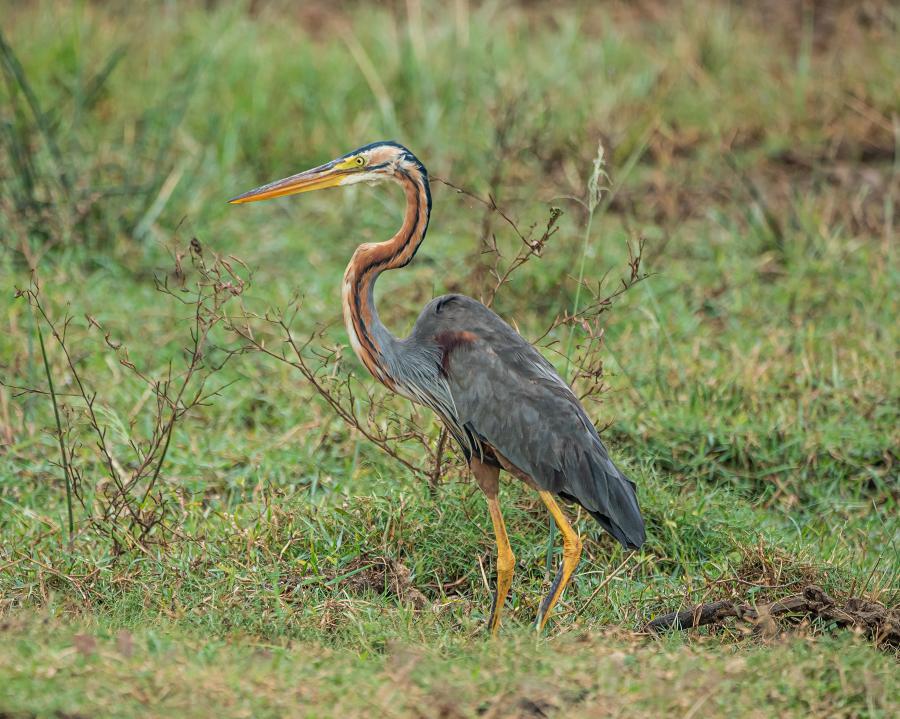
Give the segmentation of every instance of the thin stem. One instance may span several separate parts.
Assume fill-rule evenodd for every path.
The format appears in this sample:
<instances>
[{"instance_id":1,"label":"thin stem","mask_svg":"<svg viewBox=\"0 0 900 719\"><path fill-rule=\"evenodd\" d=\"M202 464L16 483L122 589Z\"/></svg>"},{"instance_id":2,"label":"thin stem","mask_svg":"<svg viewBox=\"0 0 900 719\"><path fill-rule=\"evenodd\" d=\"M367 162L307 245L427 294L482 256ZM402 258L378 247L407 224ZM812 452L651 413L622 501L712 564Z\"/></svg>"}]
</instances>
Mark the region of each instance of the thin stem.
<instances>
[{"instance_id":1,"label":"thin stem","mask_svg":"<svg viewBox=\"0 0 900 719\"><path fill-rule=\"evenodd\" d=\"M40 347L54 412L57 430L57 435L65 481L68 522L69 548L73 545L74 526L72 496L71 475L68 464L59 412L49 364L42 332L38 321L34 317L39 339Z\"/></svg>"},{"instance_id":2,"label":"thin stem","mask_svg":"<svg viewBox=\"0 0 900 719\"><path fill-rule=\"evenodd\" d=\"M580 302L585 270L587 250L589 245L593 220L596 208L600 203L601 196L607 188L600 183L601 178L608 180L608 176L604 169L604 150L602 143L598 145L597 155L593 163L593 169L588 182L586 201L584 205L588 213L587 220L583 237L578 279L572 315L573 318L577 316L580 309ZM566 350L566 365L563 377L568 381L568 374L570 369L575 327L574 322L570 324Z\"/></svg>"},{"instance_id":3,"label":"thin stem","mask_svg":"<svg viewBox=\"0 0 900 719\"><path fill-rule=\"evenodd\" d=\"M580 308L580 300L583 282L586 259L586 255L589 242L594 212L593 208L590 208L584 235L576 293L573 306L573 316L577 316ZM569 335L567 340L566 355L566 364L564 372L564 376L567 380L570 368L572 350L572 346L574 339L574 323L569 326Z\"/></svg>"}]
</instances>

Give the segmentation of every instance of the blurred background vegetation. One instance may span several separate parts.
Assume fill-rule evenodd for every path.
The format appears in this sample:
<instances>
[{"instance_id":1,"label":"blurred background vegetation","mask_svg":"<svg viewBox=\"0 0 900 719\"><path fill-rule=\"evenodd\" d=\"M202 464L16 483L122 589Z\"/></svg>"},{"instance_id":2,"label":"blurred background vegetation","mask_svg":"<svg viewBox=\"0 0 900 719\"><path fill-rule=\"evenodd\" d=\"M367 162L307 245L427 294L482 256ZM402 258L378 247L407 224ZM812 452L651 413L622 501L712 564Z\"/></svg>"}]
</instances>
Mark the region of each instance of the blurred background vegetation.
<instances>
[{"instance_id":1,"label":"blurred background vegetation","mask_svg":"<svg viewBox=\"0 0 900 719\"><path fill-rule=\"evenodd\" d=\"M0 712L146 712L164 685L171 687L160 712L204 715L212 702L255 715L380 710L420 717L423 701L452 716L588 716L600 705L648 716L715 710L756 717L765 696L775 716L890 716L896 708L896 662L864 638L833 638L818 624L799 630L807 638L767 646L735 627L656 642L627 634L653 615L723 596L764 602L816 581L838 597L861 596L894 608L899 603L896 202L900 196L900 10L892 2L388 2L7 2L0 2L0 323L0 619L13 641L0 648ZM401 219L401 198L390 188L357 187L240 209L226 198L382 138L410 146L435 176L495 203L523 229L542 230L553 206L564 211L544 253L512 274L494 307L532 340L575 305L581 261L589 295L615 292L641 240L646 278L601 314L603 342L577 329L578 356L605 370L587 405L616 458L637 481L649 528L646 548L627 562L619 547L578 516L588 555L556 618L553 643L535 644L527 632L546 579L546 517L532 495L510 482L502 495L518 566L504 631L514 648L481 645L493 563L489 517L450 446L437 487L391 459L341 420L293 367L257 353L230 354L242 345L221 316L287 310L296 336L316 335L304 355L315 363L326 347L328 381L361 391L354 409L367 416L369 380L346 346L339 308L340 273L357 243L388 238ZM449 290L484 298L494 285L492 243L508 261L521 243L498 212L435 181L431 231L413 266L380 280L381 317L401 335L428 299ZM425 435L398 445L413 466L432 467L439 434L431 416L377 392L371 426L386 432L418 425ZM582 198L600 145L610 179L589 229ZM568 326L540 339L547 357L565 370ZM187 377L189 390L215 393L190 408L165 394ZM138 475L128 509L116 504L119 480ZM284 689L297 671L312 677L307 695ZM196 351L197 307L208 323L208 345ZM253 329L277 347L281 337L258 318ZM66 476L76 492L68 530Z\"/></svg>"}]
</instances>

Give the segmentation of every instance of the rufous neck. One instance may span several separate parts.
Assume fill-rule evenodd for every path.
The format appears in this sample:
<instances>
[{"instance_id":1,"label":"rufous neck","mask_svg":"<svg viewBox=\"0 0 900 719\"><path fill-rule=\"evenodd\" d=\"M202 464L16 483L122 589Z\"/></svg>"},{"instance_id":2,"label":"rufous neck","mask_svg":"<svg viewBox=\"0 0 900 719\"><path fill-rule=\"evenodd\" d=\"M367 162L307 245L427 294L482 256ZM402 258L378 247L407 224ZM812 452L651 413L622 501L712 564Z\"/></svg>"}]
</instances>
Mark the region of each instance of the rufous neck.
<instances>
[{"instance_id":1,"label":"rufous neck","mask_svg":"<svg viewBox=\"0 0 900 719\"><path fill-rule=\"evenodd\" d=\"M393 178L405 189L406 207L402 226L392 238L384 242L362 244L356 250L345 271L342 290L342 302L344 321L354 352L374 377L391 388L395 388L390 369L390 360L396 339L380 321L374 301L374 285L382 271L404 267L411 261L426 234L430 215L431 201L427 175L423 169L417 170L398 169Z\"/></svg>"}]
</instances>

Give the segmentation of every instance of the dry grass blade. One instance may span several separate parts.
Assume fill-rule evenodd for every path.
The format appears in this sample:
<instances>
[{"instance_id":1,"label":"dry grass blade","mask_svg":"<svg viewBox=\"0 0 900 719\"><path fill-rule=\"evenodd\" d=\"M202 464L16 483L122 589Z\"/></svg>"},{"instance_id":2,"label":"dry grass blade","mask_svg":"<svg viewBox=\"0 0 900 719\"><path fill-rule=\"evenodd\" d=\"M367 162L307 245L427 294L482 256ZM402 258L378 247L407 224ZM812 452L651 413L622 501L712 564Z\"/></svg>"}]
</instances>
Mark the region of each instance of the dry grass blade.
<instances>
[{"instance_id":1,"label":"dry grass blade","mask_svg":"<svg viewBox=\"0 0 900 719\"><path fill-rule=\"evenodd\" d=\"M579 617L590 605L602 589L606 587L625 567L628 562L635 556L635 552L630 552L616 568L605 577L592 593L591 595L575 613L575 618ZM636 563L634 569L636 569L646 560L642 559Z\"/></svg>"}]
</instances>

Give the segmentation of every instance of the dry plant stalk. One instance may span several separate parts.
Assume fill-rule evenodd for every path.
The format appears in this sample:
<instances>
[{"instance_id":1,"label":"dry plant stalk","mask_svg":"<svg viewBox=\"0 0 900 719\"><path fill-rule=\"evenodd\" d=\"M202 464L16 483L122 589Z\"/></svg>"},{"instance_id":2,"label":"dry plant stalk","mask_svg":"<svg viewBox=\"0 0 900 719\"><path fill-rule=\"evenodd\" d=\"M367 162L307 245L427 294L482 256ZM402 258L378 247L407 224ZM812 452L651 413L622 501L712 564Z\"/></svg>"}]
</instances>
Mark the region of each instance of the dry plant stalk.
<instances>
[{"instance_id":1,"label":"dry plant stalk","mask_svg":"<svg viewBox=\"0 0 900 719\"><path fill-rule=\"evenodd\" d=\"M325 344L326 325L320 324L300 340L292 330L293 320L301 310L301 300L296 296L285 311L271 309L260 315L245 310L226 319L226 328L241 337L245 343L239 352L259 352L289 365L299 371L314 391L343 422L415 474L427 478L429 471L414 463L413 459L399 449L399 444L411 440L417 441L430 452L431 440L409 416L398 416L385 406L383 399L366 386L357 391L353 375L340 375L343 346L329 346ZM276 345L280 349L272 349L261 330L261 326L276 330L279 337ZM378 419L387 415L390 419L388 428L381 427ZM361 417L356 408L360 403L367 409ZM433 457L431 462L436 463L440 460Z\"/></svg>"},{"instance_id":2,"label":"dry plant stalk","mask_svg":"<svg viewBox=\"0 0 900 719\"><path fill-rule=\"evenodd\" d=\"M127 441L134 456L121 462L110 439L108 425L102 418L104 403L85 378L66 334L73 318L66 314L60 321L52 317L42 299L42 290L36 271L28 288L17 290L17 297L24 298L33 309L37 321L48 328L64 358L65 369L72 381L75 393L64 396L72 401L61 414L65 421L58 420L56 433L67 483L90 523L107 533L117 546L128 540L143 544L149 541L154 528L164 526L167 507L163 495L154 491L163 469L175 429L190 413L207 404L223 387L208 389L209 381L235 353L226 350L224 361L218 364L210 361L207 355L212 330L223 324L225 304L245 290L248 280L233 269L240 261L214 257L207 265L200 242L193 238L188 253L175 252L175 276L180 285L176 290L170 287L168 277L157 281L157 290L192 309L190 343L184 350L185 364L177 370L171 361L161 376L152 376L132 362L126 345L114 342L97 320L87 314L88 325L102 331L105 348L114 353L120 364L149 389L155 400L150 435L142 438L136 435L133 424ZM94 439L94 456L104 468L110 484L99 482L88 488L84 486L86 472L79 457L80 443L73 423L78 416L83 419ZM39 389L11 386L19 393L49 394L55 406L60 396L54 389L47 361L49 393ZM197 279L193 287L187 288L182 259L188 254ZM88 489L99 512L93 512L88 503Z\"/></svg>"}]
</instances>

